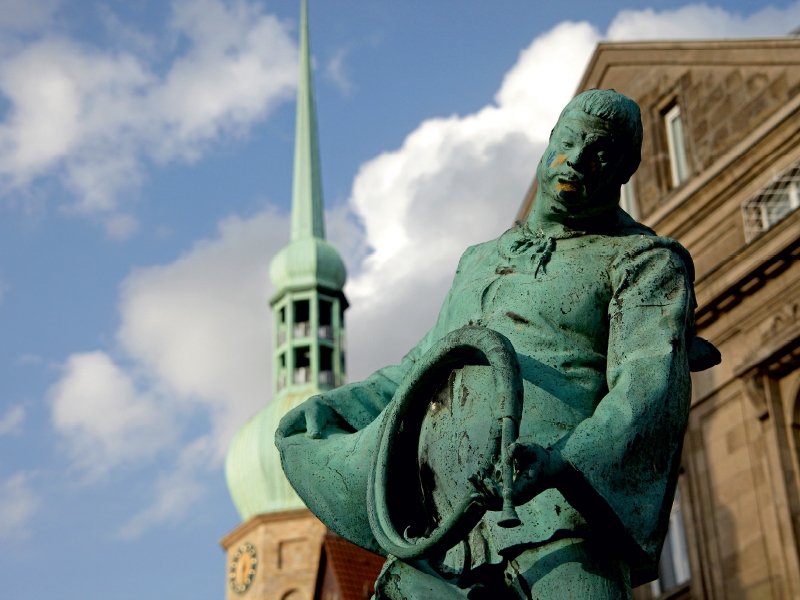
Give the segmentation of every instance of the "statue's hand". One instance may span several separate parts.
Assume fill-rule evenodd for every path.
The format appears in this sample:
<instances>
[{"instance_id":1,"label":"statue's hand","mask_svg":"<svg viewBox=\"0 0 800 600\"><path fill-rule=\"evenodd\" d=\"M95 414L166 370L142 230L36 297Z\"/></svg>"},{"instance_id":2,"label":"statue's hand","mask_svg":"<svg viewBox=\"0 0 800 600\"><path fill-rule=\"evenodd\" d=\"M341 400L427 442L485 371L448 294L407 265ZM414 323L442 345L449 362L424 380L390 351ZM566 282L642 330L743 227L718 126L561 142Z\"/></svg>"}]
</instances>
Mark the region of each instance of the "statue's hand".
<instances>
[{"instance_id":1,"label":"statue's hand","mask_svg":"<svg viewBox=\"0 0 800 600\"><path fill-rule=\"evenodd\" d=\"M502 477L499 469L490 467L489 469L483 470L467 478L476 490L477 501L491 511L498 511L502 509L503 501L501 481Z\"/></svg>"},{"instance_id":2,"label":"statue's hand","mask_svg":"<svg viewBox=\"0 0 800 600\"><path fill-rule=\"evenodd\" d=\"M305 433L310 439L319 439L323 437L323 432L328 425L341 423L341 419L324 401L320 396L313 396L299 406L287 412L280 422L277 432L277 436L286 437L298 433Z\"/></svg>"},{"instance_id":3,"label":"statue's hand","mask_svg":"<svg viewBox=\"0 0 800 600\"><path fill-rule=\"evenodd\" d=\"M555 476L560 472L563 460L557 451L548 450L538 444L514 442L509 447L509 452L515 464L516 475L514 485L514 505L521 505L526 503L536 496L554 485Z\"/></svg>"}]
</instances>

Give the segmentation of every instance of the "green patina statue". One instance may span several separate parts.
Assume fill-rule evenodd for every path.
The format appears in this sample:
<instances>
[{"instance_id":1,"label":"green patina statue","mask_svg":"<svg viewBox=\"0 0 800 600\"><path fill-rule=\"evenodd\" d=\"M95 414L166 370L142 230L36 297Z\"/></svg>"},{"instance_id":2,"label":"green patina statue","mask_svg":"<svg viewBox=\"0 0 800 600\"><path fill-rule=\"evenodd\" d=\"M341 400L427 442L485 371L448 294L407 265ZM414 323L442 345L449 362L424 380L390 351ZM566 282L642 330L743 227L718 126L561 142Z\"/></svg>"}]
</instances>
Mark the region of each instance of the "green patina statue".
<instances>
[{"instance_id":1,"label":"green patina statue","mask_svg":"<svg viewBox=\"0 0 800 600\"><path fill-rule=\"evenodd\" d=\"M312 511L332 530L363 547L389 557L376 585L376 598L407 599L453 598L631 598L631 586L654 579L675 491L691 393L690 370L706 369L720 360L715 348L694 335L693 265L689 254L675 240L659 237L618 208L620 188L638 168L642 139L640 111L632 100L611 90L592 90L575 97L562 112L537 171L538 191L531 215L497 239L466 249L435 326L398 366L385 367L367 379L311 398L285 416L275 436L287 478Z\"/></svg>"}]
</instances>

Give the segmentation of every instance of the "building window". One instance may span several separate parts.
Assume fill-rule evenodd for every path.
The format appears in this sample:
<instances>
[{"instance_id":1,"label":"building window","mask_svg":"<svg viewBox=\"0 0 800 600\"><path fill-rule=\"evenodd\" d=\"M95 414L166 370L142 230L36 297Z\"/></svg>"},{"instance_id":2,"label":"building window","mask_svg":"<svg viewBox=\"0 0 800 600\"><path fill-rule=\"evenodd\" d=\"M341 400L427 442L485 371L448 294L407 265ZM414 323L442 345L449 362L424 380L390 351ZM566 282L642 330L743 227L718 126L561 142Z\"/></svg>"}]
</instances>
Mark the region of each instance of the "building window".
<instances>
[{"instance_id":1,"label":"building window","mask_svg":"<svg viewBox=\"0 0 800 600\"><path fill-rule=\"evenodd\" d=\"M680 106L676 105L664 114L664 121L666 132L672 187L674 188L680 186L688 177L688 167Z\"/></svg>"},{"instance_id":2,"label":"building window","mask_svg":"<svg viewBox=\"0 0 800 600\"><path fill-rule=\"evenodd\" d=\"M774 226L798 208L800 208L800 160L777 176L756 194L742 204L745 239L749 243Z\"/></svg>"},{"instance_id":3,"label":"building window","mask_svg":"<svg viewBox=\"0 0 800 600\"><path fill-rule=\"evenodd\" d=\"M659 578L651 583L651 589L654 597L658 597L679 587L688 582L691 577L684 528L680 494L680 490L677 488L671 512L667 534L662 551L658 569Z\"/></svg>"},{"instance_id":4,"label":"building window","mask_svg":"<svg viewBox=\"0 0 800 600\"><path fill-rule=\"evenodd\" d=\"M629 181L621 186L620 200L620 204L624 211L628 213L635 221L638 217L638 213L635 200L633 178L631 177Z\"/></svg>"}]
</instances>

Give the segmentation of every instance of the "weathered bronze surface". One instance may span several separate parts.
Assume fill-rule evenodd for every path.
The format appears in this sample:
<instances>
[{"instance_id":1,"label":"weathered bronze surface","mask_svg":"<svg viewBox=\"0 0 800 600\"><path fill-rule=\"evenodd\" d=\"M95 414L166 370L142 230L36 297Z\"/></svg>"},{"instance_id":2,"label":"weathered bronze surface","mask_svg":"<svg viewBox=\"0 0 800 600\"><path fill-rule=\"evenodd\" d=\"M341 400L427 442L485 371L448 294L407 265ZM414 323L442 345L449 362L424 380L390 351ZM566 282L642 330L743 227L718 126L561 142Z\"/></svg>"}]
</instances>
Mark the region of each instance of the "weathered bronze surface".
<instances>
[{"instance_id":1,"label":"weathered bronze surface","mask_svg":"<svg viewBox=\"0 0 800 600\"><path fill-rule=\"evenodd\" d=\"M628 598L632 586L654 578L674 494L691 391L689 368L708 368L720 359L711 344L694 337L693 265L686 249L633 220L618 206L620 187L639 166L642 134L638 105L612 90L590 90L573 99L562 112L537 171L538 193L530 216L497 239L466 249L435 326L398 366L384 368L363 381L317 395L285 416L275 436L287 477L311 510L330 528L353 542L390 558L376 584L376 598Z\"/></svg>"}]
</instances>

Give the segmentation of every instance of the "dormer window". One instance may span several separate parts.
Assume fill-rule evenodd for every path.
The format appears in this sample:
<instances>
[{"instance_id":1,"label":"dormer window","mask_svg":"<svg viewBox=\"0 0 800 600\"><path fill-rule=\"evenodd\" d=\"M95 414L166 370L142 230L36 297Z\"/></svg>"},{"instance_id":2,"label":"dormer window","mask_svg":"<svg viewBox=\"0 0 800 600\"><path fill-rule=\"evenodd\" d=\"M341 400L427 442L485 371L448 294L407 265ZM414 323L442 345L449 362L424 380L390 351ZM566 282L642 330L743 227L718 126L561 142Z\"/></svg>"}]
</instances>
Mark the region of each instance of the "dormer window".
<instances>
[{"instance_id":1,"label":"dormer window","mask_svg":"<svg viewBox=\"0 0 800 600\"><path fill-rule=\"evenodd\" d=\"M681 185L689 176L683 127L680 106L676 104L664 114L664 121L666 132L672 187L675 188Z\"/></svg>"}]
</instances>

